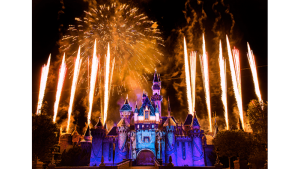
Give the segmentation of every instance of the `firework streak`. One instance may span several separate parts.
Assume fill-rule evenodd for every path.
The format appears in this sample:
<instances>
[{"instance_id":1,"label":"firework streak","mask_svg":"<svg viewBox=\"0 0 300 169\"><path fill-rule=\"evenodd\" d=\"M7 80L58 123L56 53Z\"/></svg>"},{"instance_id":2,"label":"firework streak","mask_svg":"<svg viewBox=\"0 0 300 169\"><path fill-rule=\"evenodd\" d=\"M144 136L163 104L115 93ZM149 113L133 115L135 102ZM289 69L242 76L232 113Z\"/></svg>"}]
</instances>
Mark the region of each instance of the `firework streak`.
<instances>
[{"instance_id":1,"label":"firework streak","mask_svg":"<svg viewBox=\"0 0 300 169\"><path fill-rule=\"evenodd\" d=\"M66 72L66 71L65 54L64 54L62 62L60 69L59 78L57 87L56 98L54 106L54 114L53 121L55 124L57 115L59 103L61 95L61 93L63 85Z\"/></svg>"},{"instance_id":2,"label":"firework streak","mask_svg":"<svg viewBox=\"0 0 300 169\"><path fill-rule=\"evenodd\" d=\"M41 113L41 109L44 96L46 85L48 75L50 64L51 55L50 53L48 60L47 65L44 65L42 68L42 72L40 84L39 94L38 101L37 110L36 114L39 115Z\"/></svg>"},{"instance_id":3,"label":"firework streak","mask_svg":"<svg viewBox=\"0 0 300 169\"><path fill-rule=\"evenodd\" d=\"M237 105L239 112L242 125L243 129L244 127L243 111L242 102L241 83L240 71L239 52L238 50L234 48L232 52L233 52L233 57L232 55L230 45L227 34L226 36L227 46L229 59L231 75L233 84L233 87L237 103Z\"/></svg>"},{"instance_id":4,"label":"firework streak","mask_svg":"<svg viewBox=\"0 0 300 169\"><path fill-rule=\"evenodd\" d=\"M106 60L106 64L105 79L105 84L104 99L104 113L103 124L105 124L107 116L108 102L109 96L108 98L109 92L108 90L109 86L109 74L110 58L110 53L109 42L108 44L107 55Z\"/></svg>"},{"instance_id":5,"label":"firework streak","mask_svg":"<svg viewBox=\"0 0 300 169\"><path fill-rule=\"evenodd\" d=\"M247 41L248 52L247 54L249 63L250 65L251 70L252 74L255 87L255 92L257 96L260 103L262 102L261 94L260 92L258 80L257 73L256 65L253 53L248 42Z\"/></svg>"},{"instance_id":6,"label":"firework streak","mask_svg":"<svg viewBox=\"0 0 300 169\"><path fill-rule=\"evenodd\" d=\"M190 60L191 76L191 87L192 91L191 89L192 93L192 103L193 113L195 110L195 96L196 90L195 92L196 87L195 89L196 81L196 52L194 51L192 52L191 52L190 56Z\"/></svg>"},{"instance_id":7,"label":"firework streak","mask_svg":"<svg viewBox=\"0 0 300 169\"><path fill-rule=\"evenodd\" d=\"M221 81L222 97L221 97L224 107L224 114L226 125L226 129L229 130L228 114L227 101L227 91L226 74L226 63L222 55L222 48L221 41L220 39L219 48L219 59L220 73Z\"/></svg>"},{"instance_id":8,"label":"firework streak","mask_svg":"<svg viewBox=\"0 0 300 169\"><path fill-rule=\"evenodd\" d=\"M69 132L70 118L71 118L72 108L74 100L75 94L77 83L78 77L80 70L81 62L82 60L80 58L80 47L79 47L76 60L75 59L74 71L73 80L72 82L71 93L69 105L68 114L68 120L67 129L67 133Z\"/></svg>"},{"instance_id":9,"label":"firework streak","mask_svg":"<svg viewBox=\"0 0 300 169\"><path fill-rule=\"evenodd\" d=\"M89 106L88 121L88 125L90 124L91 120L91 116L93 101L94 92L96 80L97 74L98 70L97 72L98 66L98 59L96 55L96 41L95 39L94 48L94 49L92 61L92 68L90 81L90 85L89 100Z\"/></svg>"},{"instance_id":10,"label":"firework streak","mask_svg":"<svg viewBox=\"0 0 300 169\"><path fill-rule=\"evenodd\" d=\"M185 36L184 39L184 53L185 69L185 75L187 90L187 94L188 106L189 114L193 114L193 105L191 93L190 75L189 70L189 66L188 57L186 43Z\"/></svg>"},{"instance_id":11,"label":"firework streak","mask_svg":"<svg viewBox=\"0 0 300 169\"><path fill-rule=\"evenodd\" d=\"M205 44L204 33L203 36L203 46L202 44L203 52L203 56L199 55L200 60L200 64L202 72L202 76L205 90L206 99L208 114L209 122L210 132L212 132L211 115L210 97L209 77L208 64L208 58L207 53L205 49Z\"/></svg>"}]
</instances>

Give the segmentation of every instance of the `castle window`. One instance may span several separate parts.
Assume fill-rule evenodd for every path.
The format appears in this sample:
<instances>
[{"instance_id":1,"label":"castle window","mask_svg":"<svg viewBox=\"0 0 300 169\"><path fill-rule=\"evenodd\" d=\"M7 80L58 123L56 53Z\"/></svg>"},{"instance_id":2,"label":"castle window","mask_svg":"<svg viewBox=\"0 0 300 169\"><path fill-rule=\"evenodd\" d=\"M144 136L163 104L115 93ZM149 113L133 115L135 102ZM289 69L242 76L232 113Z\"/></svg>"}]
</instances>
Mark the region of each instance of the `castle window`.
<instances>
[{"instance_id":1,"label":"castle window","mask_svg":"<svg viewBox=\"0 0 300 169\"><path fill-rule=\"evenodd\" d=\"M148 120L149 118L149 111L145 111L145 120Z\"/></svg>"},{"instance_id":2,"label":"castle window","mask_svg":"<svg viewBox=\"0 0 300 169\"><path fill-rule=\"evenodd\" d=\"M145 143L149 143L149 137L144 137L144 141Z\"/></svg>"}]
</instances>

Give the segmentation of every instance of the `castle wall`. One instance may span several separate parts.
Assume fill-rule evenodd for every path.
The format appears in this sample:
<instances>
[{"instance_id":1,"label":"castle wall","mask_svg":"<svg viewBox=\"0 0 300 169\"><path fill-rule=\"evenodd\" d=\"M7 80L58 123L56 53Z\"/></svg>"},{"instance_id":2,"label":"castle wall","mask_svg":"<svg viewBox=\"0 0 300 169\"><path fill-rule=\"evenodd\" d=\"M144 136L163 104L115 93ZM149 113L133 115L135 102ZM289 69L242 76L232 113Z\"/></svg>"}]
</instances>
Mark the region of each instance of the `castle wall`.
<instances>
[{"instance_id":1,"label":"castle wall","mask_svg":"<svg viewBox=\"0 0 300 169\"><path fill-rule=\"evenodd\" d=\"M174 130L175 132L174 127L175 126L170 126L170 129L167 125L166 129L167 127L166 138L166 157L165 162L168 163L169 163L169 156L172 156L172 163L176 166L177 166L176 151L175 137Z\"/></svg>"},{"instance_id":2,"label":"castle wall","mask_svg":"<svg viewBox=\"0 0 300 169\"><path fill-rule=\"evenodd\" d=\"M178 137L176 138L177 150L177 166L193 166L192 151L192 139L189 137Z\"/></svg>"},{"instance_id":3,"label":"castle wall","mask_svg":"<svg viewBox=\"0 0 300 169\"><path fill-rule=\"evenodd\" d=\"M161 145L161 153L162 161L163 165L166 161L165 158L166 160L165 156L166 158L166 152L164 151L166 151L165 147L166 147L165 143L166 137L165 138L165 133L163 130L162 134L163 133Z\"/></svg>"},{"instance_id":4,"label":"castle wall","mask_svg":"<svg viewBox=\"0 0 300 169\"><path fill-rule=\"evenodd\" d=\"M155 131L154 129L150 129L148 130L138 130L136 136L136 141L137 153L142 150L144 149L148 149L152 151L154 155L156 155L155 146L156 138Z\"/></svg>"},{"instance_id":5,"label":"castle wall","mask_svg":"<svg viewBox=\"0 0 300 169\"><path fill-rule=\"evenodd\" d=\"M99 166L100 162L101 164L102 150L102 140L103 142L102 138L95 138L94 136L92 143L92 148L90 160L90 166Z\"/></svg>"},{"instance_id":6,"label":"castle wall","mask_svg":"<svg viewBox=\"0 0 300 169\"><path fill-rule=\"evenodd\" d=\"M196 136L194 137L193 138L193 162L194 166L205 166L204 156L204 152L202 144L202 141L200 137Z\"/></svg>"},{"instance_id":7,"label":"castle wall","mask_svg":"<svg viewBox=\"0 0 300 169\"><path fill-rule=\"evenodd\" d=\"M108 165L112 165L113 163L113 154L114 152L113 147L114 141L113 143L113 138L105 138L103 142L103 153L104 163Z\"/></svg>"},{"instance_id":8,"label":"castle wall","mask_svg":"<svg viewBox=\"0 0 300 169\"><path fill-rule=\"evenodd\" d=\"M117 150L115 154L116 154L115 159L115 163L121 162L123 159L127 159L128 158L127 155L127 149L128 151L127 144L127 133L128 127L126 127L120 126L122 127L118 127L118 140L117 144L118 143L115 148L115 150Z\"/></svg>"},{"instance_id":9,"label":"castle wall","mask_svg":"<svg viewBox=\"0 0 300 169\"><path fill-rule=\"evenodd\" d=\"M91 133L93 138L92 143L92 148L90 160L90 166L99 166L99 165L101 162L103 147L103 141L105 134L105 130L103 129L91 129Z\"/></svg>"}]
</instances>

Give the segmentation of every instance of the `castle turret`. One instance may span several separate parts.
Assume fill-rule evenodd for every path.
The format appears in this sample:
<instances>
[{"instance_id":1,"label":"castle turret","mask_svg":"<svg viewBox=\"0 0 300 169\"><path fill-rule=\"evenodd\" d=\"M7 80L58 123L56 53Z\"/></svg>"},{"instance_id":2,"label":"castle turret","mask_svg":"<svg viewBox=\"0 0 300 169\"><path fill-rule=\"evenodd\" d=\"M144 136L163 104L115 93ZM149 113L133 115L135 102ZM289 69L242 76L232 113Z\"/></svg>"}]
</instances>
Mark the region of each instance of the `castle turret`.
<instances>
[{"instance_id":1,"label":"castle turret","mask_svg":"<svg viewBox=\"0 0 300 169\"><path fill-rule=\"evenodd\" d=\"M118 143L115 148L115 159L114 163L116 163L120 162L124 159L126 159L128 158L128 154L127 142L127 137L129 130L130 124L123 118L122 118L117 125L118 141Z\"/></svg>"},{"instance_id":2,"label":"castle turret","mask_svg":"<svg viewBox=\"0 0 300 169\"><path fill-rule=\"evenodd\" d=\"M89 154L91 154L92 142L92 137L91 135L89 125L84 135L84 137L82 141L80 141L81 147L81 148L87 152Z\"/></svg>"},{"instance_id":3,"label":"castle turret","mask_svg":"<svg viewBox=\"0 0 300 169\"><path fill-rule=\"evenodd\" d=\"M192 119L192 124L190 132L192 137L192 141L193 161L193 165L196 166L205 166L204 156L204 152L202 142L203 130L200 130L200 125L196 115L196 112L194 112L193 121Z\"/></svg>"},{"instance_id":4,"label":"castle turret","mask_svg":"<svg viewBox=\"0 0 300 169\"><path fill-rule=\"evenodd\" d=\"M166 150L165 150L166 152L165 163L169 163L169 157L172 156L172 159L175 166L177 166L176 149L175 138L176 124L172 118L171 119L170 113L172 112L168 111L168 117L164 124L163 125L164 128L166 133L166 138L165 142Z\"/></svg>"},{"instance_id":5,"label":"castle turret","mask_svg":"<svg viewBox=\"0 0 300 169\"><path fill-rule=\"evenodd\" d=\"M102 154L103 156L102 152L103 146L102 148L103 143L103 139L104 139L107 133L107 131L104 127L101 121L101 118L99 117L98 123L95 125L93 129L91 129L91 135L93 136L92 147L90 162L90 166L99 166L99 165L101 162Z\"/></svg>"},{"instance_id":6,"label":"castle turret","mask_svg":"<svg viewBox=\"0 0 300 169\"><path fill-rule=\"evenodd\" d=\"M126 99L123 105L120 110L120 117L125 119L129 124L130 122L130 120L133 115L132 108L130 105L128 98L128 94L126 98Z\"/></svg>"},{"instance_id":7,"label":"castle turret","mask_svg":"<svg viewBox=\"0 0 300 169\"><path fill-rule=\"evenodd\" d=\"M160 116L161 118L161 102L163 99L163 98L160 94L161 87L161 83L160 78L157 73L156 70L155 70L153 82L152 88L153 94L151 98L151 100L156 106L157 104L160 114L159 118Z\"/></svg>"},{"instance_id":8,"label":"castle turret","mask_svg":"<svg viewBox=\"0 0 300 169\"><path fill-rule=\"evenodd\" d=\"M138 113L137 101L136 104L134 112L134 122L136 123L138 120L138 115L139 111Z\"/></svg>"}]
</instances>

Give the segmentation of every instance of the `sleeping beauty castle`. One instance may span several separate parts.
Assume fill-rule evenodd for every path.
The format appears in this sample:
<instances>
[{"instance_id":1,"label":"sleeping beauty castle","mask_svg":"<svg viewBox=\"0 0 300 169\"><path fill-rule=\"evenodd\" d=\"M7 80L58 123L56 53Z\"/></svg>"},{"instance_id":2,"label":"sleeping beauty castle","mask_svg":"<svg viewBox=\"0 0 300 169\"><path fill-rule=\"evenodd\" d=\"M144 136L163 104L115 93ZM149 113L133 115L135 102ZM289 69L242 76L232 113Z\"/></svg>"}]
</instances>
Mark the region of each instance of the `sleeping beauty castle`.
<instances>
[{"instance_id":1,"label":"sleeping beauty castle","mask_svg":"<svg viewBox=\"0 0 300 169\"><path fill-rule=\"evenodd\" d=\"M168 101L167 116L162 116L161 103L163 99L161 92L161 83L160 76L155 70L152 88L153 94L150 98L144 91L143 95L141 108L136 105L132 108L127 97L123 105L120 110L120 116L121 120L109 131L106 129L106 125L103 125L100 118L97 124L93 127L88 127L82 140L78 142L90 155L90 166L99 166L103 155L105 165L114 165L120 162L124 159L131 159L137 165L154 165L155 158L163 164L169 163L170 155L174 166L206 166L211 165L207 156L214 148L207 144L207 139L212 135L205 135L200 126L196 113L187 115L184 124L179 124L172 115L169 99Z\"/></svg>"}]
</instances>

